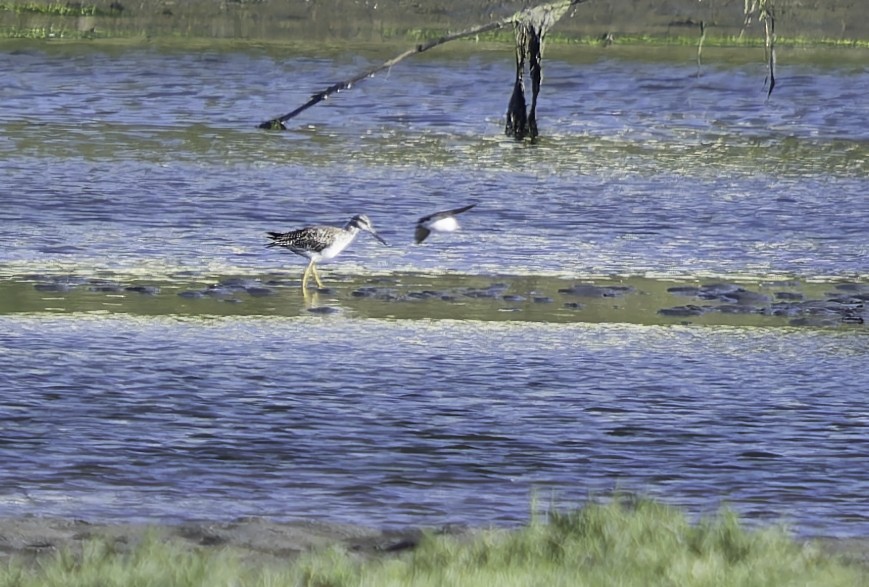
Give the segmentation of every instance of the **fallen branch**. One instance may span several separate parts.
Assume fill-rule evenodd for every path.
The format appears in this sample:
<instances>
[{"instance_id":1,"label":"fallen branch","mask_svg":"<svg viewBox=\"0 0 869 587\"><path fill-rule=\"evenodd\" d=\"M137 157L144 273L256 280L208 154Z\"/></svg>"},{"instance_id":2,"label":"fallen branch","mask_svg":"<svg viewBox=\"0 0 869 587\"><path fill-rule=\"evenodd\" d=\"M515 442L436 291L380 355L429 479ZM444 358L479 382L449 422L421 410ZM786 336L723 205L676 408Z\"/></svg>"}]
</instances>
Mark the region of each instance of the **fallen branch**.
<instances>
[{"instance_id":1,"label":"fallen branch","mask_svg":"<svg viewBox=\"0 0 869 587\"><path fill-rule=\"evenodd\" d=\"M564 0L524 10L504 19L460 32L451 34L420 44L381 64L344 81L336 83L323 90L312 95L308 101L294 110L280 117L261 123L258 128L270 130L286 130L284 123L332 95L344 90L349 89L355 84L393 66L407 57L427 51L442 44L458 39L476 35L505 27L509 25L518 26L532 26L525 23L535 23L540 17L541 11L551 14L559 14L555 19L548 18L546 22L546 28L552 25L570 7L588 0ZM539 63L538 65L534 97L536 103L536 92L539 88Z\"/></svg>"},{"instance_id":2,"label":"fallen branch","mask_svg":"<svg viewBox=\"0 0 869 587\"><path fill-rule=\"evenodd\" d=\"M501 28L510 23L509 18L503 21L495 22L468 30L444 36L416 46L374 68L370 69L347 80L333 84L324 90L312 95L308 102L281 117L261 123L258 128L276 130L285 130L283 123L329 97L331 95L350 88L355 84L393 66L404 59L412 55L424 52L432 48L453 40L478 34Z\"/></svg>"}]
</instances>

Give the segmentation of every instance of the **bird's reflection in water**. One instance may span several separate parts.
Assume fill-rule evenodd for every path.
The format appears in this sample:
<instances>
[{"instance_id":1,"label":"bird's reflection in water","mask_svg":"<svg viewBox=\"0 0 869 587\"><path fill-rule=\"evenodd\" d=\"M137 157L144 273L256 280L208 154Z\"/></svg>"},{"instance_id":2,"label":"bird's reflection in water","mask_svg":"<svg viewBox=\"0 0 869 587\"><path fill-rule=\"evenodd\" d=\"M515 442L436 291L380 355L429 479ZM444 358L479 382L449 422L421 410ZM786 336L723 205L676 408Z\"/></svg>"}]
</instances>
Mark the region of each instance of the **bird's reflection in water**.
<instances>
[{"instance_id":1,"label":"bird's reflection in water","mask_svg":"<svg viewBox=\"0 0 869 587\"><path fill-rule=\"evenodd\" d=\"M323 315L334 314L342 312L343 308L335 303L337 299L323 295L324 301L321 305L321 290L316 290L310 291L306 289L303 292L304 308L307 313ZM331 289L326 289L325 294L333 294Z\"/></svg>"}]
</instances>

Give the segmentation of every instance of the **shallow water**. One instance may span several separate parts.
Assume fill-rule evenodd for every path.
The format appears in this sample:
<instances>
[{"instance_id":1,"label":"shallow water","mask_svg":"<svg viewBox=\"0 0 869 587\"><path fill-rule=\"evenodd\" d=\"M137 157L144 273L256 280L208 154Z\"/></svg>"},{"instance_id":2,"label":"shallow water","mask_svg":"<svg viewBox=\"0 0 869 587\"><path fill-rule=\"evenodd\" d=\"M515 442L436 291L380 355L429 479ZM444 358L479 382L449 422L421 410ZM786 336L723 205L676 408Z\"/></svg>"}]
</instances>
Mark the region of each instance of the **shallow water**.
<instances>
[{"instance_id":1,"label":"shallow water","mask_svg":"<svg viewBox=\"0 0 869 587\"><path fill-rule=\"evenodd\" d=\"M644 491L704 513L728 503L753 520L793 522L804 532L855 534L866 532L865 401L867 337L830 331L574 324L568 325L467 321L234 318L199 320L80 315L3 317L2 369L14 374L5 388L3 446L5 492L2 511L134 519L154 518L323 517L374 525L515 523L526 519L533 494L567 504L618 488Z\"/></svg>"},{"instance_id":2,"label":"shallow water","mask_svg":"<svg viewBox=\"0 0 869 587\"><path fill-rule=\"evenodd\" d=\"M502 136L502 116L510 90L511 65L503 50L459 58L410 60L304 113L290 132L271 135L255 129L257 123L301 105L311 93L373 64L358 58L284 58L234 53L184 55L144 52L59 55L29 52L3 54L0 70L15 80L1 89L3 139L0 150L9 187L3 203L2 238L18 245L2 252L5 272L47 267L161 274L182 270L261 275L285 261L262 249L264 231L314 222L341 223L357 212L366 212L394 246L385 250L369 239L342 257L341 272L390 273L405 271L559 275L650 274L671 276L784 274L804 277L864 275L867 249L862 230L869 208L865 198L868 132L862 100L869 82L865 67L840 70L783 67L774 101L764 103L762 67L707 66L697 79L696 66L616 61L548 63L540 110L542 140L536 145L518 144ZM468 201L479 201L479 210L465 218L466 231L428 247L410 247L413 223L421 214Z\"/></svg>"},{"instance_id":3,"label":"shallow water","mask_svg":"<svg viewBox=\"0 0 869 587\"><path fill-rule=\"evenodd\" d=\"M301 105L310 94L392 55L331 53L107 51L24 46L0 55L0 145L0 313L1 516L28 512L111 519L273 517L320 517L372 525L517 523L526 519L533 491L569 504L617 488L652 493L699 514L727 503L752 520L787 520L805 534L865 535L869 459L860 448L867 435L866 241L869 135L862 98L869 88L866 66L781 65L774 99L765 103L762 63L707 62L699 78L691 55L672 61L623 60L596 49L563 49L546 62L538 144L516 143L501 136L511 74L510 49L436 53L409 60L305 112L286 133L264 133L255 125ZM264 246L264 232L319 222L338 224L363 211L392 246L365 237L320 271L328 288L304 298L297 288L305 260ZM421 247L410 245L417 216L474 201L457 234L435 235Z\"/></svg>"}]
</instances>

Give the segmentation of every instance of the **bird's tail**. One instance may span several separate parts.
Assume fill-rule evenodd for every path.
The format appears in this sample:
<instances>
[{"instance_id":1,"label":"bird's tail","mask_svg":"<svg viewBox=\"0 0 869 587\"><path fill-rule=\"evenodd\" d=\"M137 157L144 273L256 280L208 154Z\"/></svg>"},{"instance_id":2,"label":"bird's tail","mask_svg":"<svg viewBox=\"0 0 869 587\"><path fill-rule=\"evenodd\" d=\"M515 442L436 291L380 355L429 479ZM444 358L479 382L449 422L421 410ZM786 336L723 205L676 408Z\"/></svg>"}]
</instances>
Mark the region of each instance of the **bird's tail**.
<instances>
[{"instance_id":1,"label":"bird's tail","mask_svg":"<svg viewBox=\"0 0 869 587\"><path fill-rule=\"evenodd\" d=\"M283 233L273 232L267 232L268 237L273 241L268 243L267 242L266 247L272 247L279 246L278 240L283 236Z\"/></svg>"}]
</instances>

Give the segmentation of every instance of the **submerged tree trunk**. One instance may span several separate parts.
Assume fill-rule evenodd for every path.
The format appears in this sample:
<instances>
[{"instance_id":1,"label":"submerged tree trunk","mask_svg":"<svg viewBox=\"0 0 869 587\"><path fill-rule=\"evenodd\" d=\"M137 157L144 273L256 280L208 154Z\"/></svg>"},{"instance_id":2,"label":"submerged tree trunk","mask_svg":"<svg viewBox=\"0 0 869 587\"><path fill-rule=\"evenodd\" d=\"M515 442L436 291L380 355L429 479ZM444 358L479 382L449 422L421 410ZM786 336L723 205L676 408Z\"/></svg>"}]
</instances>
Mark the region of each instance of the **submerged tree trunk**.
<instances>
[{"instance_id":1,"label":"submerged tree trunk","mask_svg":"<svg viewBox=\"0 0 869 587\"><path fill-rule=\"evenodd\" d=\"M775 39L776 41L775 28L775 17L772 7L766 7L764 14L765 46L767 52L768 72L767 78L769 86L768 85L767 101L770 97L776 84L775 74L776 58Z\"/></svg>"},{"instance_id":2,"label":"submerged tree trunk","mask_svg":"<svg viewBox=\"0 0 869 587\"><path fill-rule=\"evenodd\" d=\"M542 81L542 60L546 33L571 7L586 0L555 3L536 7L519 13L513 22L516 39L516 75L511 96L508 105L505 133L520 140L526 138L535 139L538 135L536 116L537 101ZM525 62L528 62L528 74L531 81L531 107L528 111L525 93Z\"/></svg>"},{"instance_id":3,"label":"submerged tree trunk","mask_svg":"<svg viewBox=\"0 0 869 587\"><path fill-rule=\"evenodd\" d=\"M774 0L744 0L744 16L743 27L740 33L740 39L754 16L758 21L763 23L765 36L765 43L764 47L768 71L764 82L764 86L768 85L767 101L769 99L776 84L775 74L776 62L776 55L775 40L776 42Z\"/></svg>"}]
</instances>

